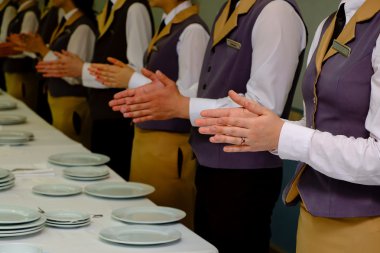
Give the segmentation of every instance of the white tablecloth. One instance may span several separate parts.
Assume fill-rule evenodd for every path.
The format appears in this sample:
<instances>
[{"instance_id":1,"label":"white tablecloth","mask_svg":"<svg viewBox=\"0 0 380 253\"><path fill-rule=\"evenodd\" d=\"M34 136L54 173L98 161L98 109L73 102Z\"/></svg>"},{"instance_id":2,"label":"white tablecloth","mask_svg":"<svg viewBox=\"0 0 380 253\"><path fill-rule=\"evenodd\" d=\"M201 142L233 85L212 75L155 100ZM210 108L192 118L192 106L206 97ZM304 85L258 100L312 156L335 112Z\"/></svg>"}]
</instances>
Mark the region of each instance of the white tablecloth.
<instances>
[{"instance_id":1,"label":"white tablecloth","mask_svg":"<svg viewBox=\"0 0 380 253\"><path fill-rule=\"evenodd\" d=\"M149 199L145 198L117 200L93 197L84 193L75 196L61 197L52 197L39 195L32 193L32 186L43 183L66 183L84 186L95 182L75 181L66 179L61 175L64 167L48 164L47 159L49 155L65 152L90 152L80 144L72 140L45 122L21 102L4 93L0 96L0 100L17 101L18 109L6 111L0 111L0 115L22 115L27 117L27 124L0 126L0 130L16 130L29 131L34 134L34 140L23 146L0 146L0 167L8 169L20 167L52 168L54 173L40 174L16 174L16 185L11 189L4 191L0 191L0 203L23 206L35 209L39 207L46 211L61 210L74 210L86 212L92 214L103 214L103 218L93 218L90 226L72 229L64 229L48 227L38 233L27 236L8 238L0 238L0 244L12 242L33 244L42 247L45 253L84 253L88 252L95 253L106 253L113 252L117 253L138 252L148 253L152 252L201 253L210 253L217 252L216 248L181 224L177 223L159 226L175 228L183 234L180 240L172 243L153 246L133 246L109 243L99 239L98 235L100 230L112 226L128 225L111 218L111 211L117 208L132 206L150 206L154 205ZM111 177L101 182L123 181L123 179L111 170Z\"/></svg>"}]
</instances>

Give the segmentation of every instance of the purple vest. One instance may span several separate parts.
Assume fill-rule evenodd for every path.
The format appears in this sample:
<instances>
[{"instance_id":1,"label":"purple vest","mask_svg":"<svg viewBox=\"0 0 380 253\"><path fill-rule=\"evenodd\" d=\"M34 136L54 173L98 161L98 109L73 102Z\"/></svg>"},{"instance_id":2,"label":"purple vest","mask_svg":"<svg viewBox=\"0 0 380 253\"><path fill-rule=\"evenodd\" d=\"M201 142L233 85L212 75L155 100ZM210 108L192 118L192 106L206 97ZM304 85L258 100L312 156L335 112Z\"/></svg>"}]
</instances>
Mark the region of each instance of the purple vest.
<instances>
[{"instance_id":1,"label":"purple vest","mask_svg":"<svg viewBox=\"0 0 380 253\"><path fill-rule=\"evenodd\" d=\"M380 33L380 14L378 13L370 20L356 24L356 38L347 44L352 50L351 55L347 58L338 53L330 58L324 63L317 85L318 108L315 117L315 125L317 130L329 132L335 135L342 135L357 138L369 138L369 133L365 128L365 122L369 107L371 88L371 77L374 73L371 60L373 48ZM298 190L308 210L315 216L336 218L380 216L380 187L360 185L334 179L322 174L308 166L302 175L298 184ZM305 102L308 127L312 126L313 120L312 116L314 109L314 84L316 76L315 52L305 73L302 92ZM332 20L331 15L323 27L322 35ZM300 165L296 174L300 171ZM288 194L286 189L284 195Z\"/></svg>"},{"instance_id":2,"label":"purple vest","mask_svg":"<svg viewBox=\"0 0 380 253\"><path fill-rule=\"evenodd\" d=\"M238 26L233 30L221 41L212 48L213 40L212 35L207 47L200 77L198 89L198 97L216 99L225 97L230 89L232 89L239 93L246 93L246 86L251 74L252 51L251 38L253 28L257 18L265 6L273 0L257 0L249 12L238 17ZM223 151L224 144L213 144L209 142L209 136L199 134L197 128L193 128L190 141L194 152L197 158L199 163L203 166L215 168L231 168L248 169L271 168L283 166L280 158L268 152L242 153L227 153ZM228 46L226 42L227 37L242 44L240 50ZM292 0L287 0L295 9L299 13L296 3ZM292 95L287 96L291 103ZM302 66L302 58L299 65ZM295 79L299 79L296 75Z\"/></svg>"},{"instance_id":3,"label":"purple vest","mask_svg":"<svg viewBox=\"0 0 380 253\"><path fill-rule=\"evenodd\" d=\"M178 41L180 36L187 26L196 23L202 25L207 30L208 30L207 26L198 15L193 15L182 22L177 24L173 24L171 28L170 34L160 39L154 46L158 49L153 51L148 55L146 54L144 59L146 68L152 71L160 70L173 80L177 80L178 78L179 67L177 50L176 50ZM149 130L154 130L175 132L186 133L190 132L191 125L188 119L182 119L176 118L176 119L157 121L152 121L136 124L139 128Z\"/></svg>"}]
</instances>

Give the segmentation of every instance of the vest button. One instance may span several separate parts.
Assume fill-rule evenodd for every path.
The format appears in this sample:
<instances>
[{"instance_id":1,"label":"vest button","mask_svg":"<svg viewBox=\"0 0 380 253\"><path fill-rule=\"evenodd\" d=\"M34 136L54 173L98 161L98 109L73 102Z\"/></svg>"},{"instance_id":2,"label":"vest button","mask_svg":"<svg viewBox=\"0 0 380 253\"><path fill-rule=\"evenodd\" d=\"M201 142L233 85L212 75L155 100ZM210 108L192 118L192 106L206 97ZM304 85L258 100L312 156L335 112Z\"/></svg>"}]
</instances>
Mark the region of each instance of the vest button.
<instances>
[{"instance_id":1,"label":"vest button","mask_svg":"<svg viewBox=\"0 0 380 253\"><path fill-rule=\"evenodd\" d=\"M317 101L315 97L313 99L313 103L316 104L316 100Z\"/></svg>"},{"instance_id":2,"label":"vest button","mask_svg":"<svg viewBox=\"0 0 380 253\"><path fill-rule=\"evenodd\" d=\"M205 90L207 86L207 84L203 84L202 89Z\"/></svg>"},{"instance_id":3,"label":"vest button","mask_svg":"<svg viewBox=\"0 0 380 253\"><path fill-rule=\"evenodd\" d=\"M211 70L211 66L208 66L208 67L207 71L210 72Z\"/></svg>"}]
</instances>

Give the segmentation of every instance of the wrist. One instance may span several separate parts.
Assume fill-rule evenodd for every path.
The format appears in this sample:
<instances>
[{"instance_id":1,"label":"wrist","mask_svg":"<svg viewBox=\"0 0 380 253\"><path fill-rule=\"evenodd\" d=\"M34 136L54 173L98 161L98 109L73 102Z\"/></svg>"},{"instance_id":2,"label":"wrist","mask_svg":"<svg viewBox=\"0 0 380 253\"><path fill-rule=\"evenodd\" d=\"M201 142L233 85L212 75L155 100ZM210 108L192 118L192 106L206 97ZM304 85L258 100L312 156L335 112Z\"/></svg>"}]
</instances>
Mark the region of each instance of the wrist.
<instances>
[{"instance_id":1,"label":"wrist","mask_svg":"<svg viewBox=\"0 0 380 253\"><path fill-rule=\"evenodd\" d=\"M179 98L179 103L176 105L177 109L177 113L176 117L179 118L185 119L189 119L189 111L190 99L191 98L180 95Z\"/></svg>"}]
</instances>

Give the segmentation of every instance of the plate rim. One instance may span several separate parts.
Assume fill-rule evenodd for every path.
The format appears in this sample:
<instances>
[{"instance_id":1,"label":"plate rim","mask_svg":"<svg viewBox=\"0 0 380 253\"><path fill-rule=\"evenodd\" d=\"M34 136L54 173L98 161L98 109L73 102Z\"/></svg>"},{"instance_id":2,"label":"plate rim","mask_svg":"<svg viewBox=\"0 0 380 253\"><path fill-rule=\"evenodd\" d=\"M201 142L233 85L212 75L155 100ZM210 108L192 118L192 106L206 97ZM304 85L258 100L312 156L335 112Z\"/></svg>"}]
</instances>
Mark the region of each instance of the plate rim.
<instances>
[{"instance_id":1,"label":"plate rim","mask_svg":"<svg viewBox=\"0 0 380 253\"><path fill-rule=\"evenodd\" d=\"M56 184L48 183L46 184L38 184L33 186L32 188L32 192L38 194L48 196L68 196L80 194L83 192L83 188L80 186L69 184L58 183ZM42 187L43 186L69 186L77 189L76 190L76 191L73 190L72 192L68 193L49 193L45 191L39 191L34 188L38 187Z\"/></svg>"},{"instance_id":2,"label":"plate rim","mask_svg":"<svg viewBox=\"0 0 380 253\"><path fill-rule=\"evenodd\" d=\"M17 220L11 221L0 221L0 225L7 224L18 224L23 223L32 222L41 218L41 214L36 210L31 209L31 208L14 205L0 205L0 212L2 208L3 209L9 208L10 209L12 208L13 210L17 209L25 211L30 213L32 217L28 219L21 221L15 221Z\"/></svg>"},{"instance_id":3,"label":"plate rim","mask_svg":"<svg viewBox=\"0 0 380 253\"><path fill-rule=\"evenodd\" d=\"M129 223L140 224L162 224L175 222L180 220L186 217L186 213L182 210L175 208L163 206L132 206L128 207L114 209L111 213L111 217L117 220ZM144 221L138 220L128 219L121 217L116 216L116 212L120 211L130 209L131 212L137 212L140 210L150 210L148 209L154 210L158 210L156 211L162 210L170 212L174 212L174 215L178 215L169 220Z\"/></svg>"},{"instance_id":4,"label":"plate rim","mask_svg":"<svg viewBox=\"0 0 380 253\"><path fill-rule=\"evenodd\" d=\"M75 152L66 152L62 153L59 153L51 155L48 158L48 162L49 162L56 165L66 166L70 167L75 166L86 166L101 165L106 163L110 161L110 157L109 156L97 153L76 152ZM96 162L88 163L72 163L57 161L56 158L58 156L69 156L72 155L76 155L76 156L80 155L84 155L98 157L100 158L100 161Z\"/></svg>"},{"instance_id":5,"label":"plate rim","mask_svg":"<svg viewBox=\"0 0 380 253\"><path fill-rule=\"evenodd\" d=\"M109 181L111 182L99 182L90 184L85 186L84 188L84 192L89 195L99 197L117 199L134 198L143 197L148 195L155 191L154 187L148 184L141 183L135 182L126 182L128 181L122 182L113 182ZM125 196L127 195L119 196L111 195L107 194L97 193L90 190L93 187L99 187L102 185L111 185L109 186L123 185L138 185L144 187L145 187L146 191L140 194L131 195Z\"/></svg>"},{"instance_id":6,"label":"plate rim","mask_svg":"<svg viewBox=\"0 0 380 253\"><path fill-rule=\"evenodd\" d=\"M182 235L182 233L178 230L174 228L166 227L153 226L143 225L132 225L128 226L119 226L109 227L102 229L99 233L99 237L105 241L117 243L131 245L155 245L168 243L177 241L181 239ZM141 231L142 230L150 231L154 230L155 232L159 232L174 233L174 237L170 239L166 240L145 242L131 241L120 240L107 238L107 237L102 234L106 231L112 229L119 230L117 229L131 230L136 229Z\"/></svg>"}]
</instances>

